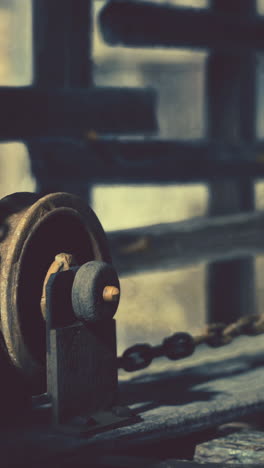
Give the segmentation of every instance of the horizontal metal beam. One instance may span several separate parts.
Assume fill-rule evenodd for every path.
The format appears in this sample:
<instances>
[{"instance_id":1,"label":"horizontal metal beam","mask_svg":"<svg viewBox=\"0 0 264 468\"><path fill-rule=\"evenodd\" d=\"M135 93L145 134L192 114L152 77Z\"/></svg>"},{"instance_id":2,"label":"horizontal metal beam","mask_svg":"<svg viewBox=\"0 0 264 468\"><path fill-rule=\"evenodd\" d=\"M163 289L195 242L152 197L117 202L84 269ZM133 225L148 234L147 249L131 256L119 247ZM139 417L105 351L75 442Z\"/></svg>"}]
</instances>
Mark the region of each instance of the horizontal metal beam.
<instances>
[{"instance_id":1,"label":"horizontal metal beam","mask_svg":"<svg viewBox=\"0 0 264 468\"><path fill-rule=\"evenodd\" d=\"M264 20L257 16L241 18L237 15L219 14L209 9L187 9L159 3L142 2L121 0L113 0L105 5L100 14L100 25L104 40L111 45L123 45L133 47L151 47L155 46L166 47L180 47L225 49L229 51L264 50Z\"/></svg>"},{"instance_id":2,"label":"horizontal metal beam","mask_svg":"<svg viewBox=\"0 0 264 468\"><path fill-rule=\"evenodd\" d=\"M36 136L82 136L91 130L101 133L129 133L152 132L157 129L155 92L150 89L101 87L82 89L42 89L31 87L0 87L0 99L2 111L0 125L0 139L25 139Z\"/></svg>"},{"instance_id":3,"label":"horizontal metal beam","mask_svg":"<svg viewBox=\"0 0 264 468\"><path fill-rule=\"evenodd\" d=\"M59 179L63 177L83 181L88 180L93 182L114 184L123 183L157 183L203 181L233 177L237 179L245 177L264 177L264 146L262 141L251 146L202 141L166 141L154 139L140 141L127 139L123 140L111 139L89 141L85 143L67 139L63 141L46 140L42 141L38 140L29 142L29 148L32 148L32 166L36 177L43 177Z\"/></svg>"},{"instance_id":4,"label":"horizontal metal beam","mask_svg":"<svg viewBox=\"0 0 264 468\"><path fill-rule=\"evenodd\" d=\"M229 216L206 218L197 218L182 222L155 225L107 233L115 266L120 275L126 275L155 270L159 271L185 267L202 262L208 263L217 260L233 259L263 253L264 249L264 212L255 212L251 213Z\"/></svg>"}]
</instances>

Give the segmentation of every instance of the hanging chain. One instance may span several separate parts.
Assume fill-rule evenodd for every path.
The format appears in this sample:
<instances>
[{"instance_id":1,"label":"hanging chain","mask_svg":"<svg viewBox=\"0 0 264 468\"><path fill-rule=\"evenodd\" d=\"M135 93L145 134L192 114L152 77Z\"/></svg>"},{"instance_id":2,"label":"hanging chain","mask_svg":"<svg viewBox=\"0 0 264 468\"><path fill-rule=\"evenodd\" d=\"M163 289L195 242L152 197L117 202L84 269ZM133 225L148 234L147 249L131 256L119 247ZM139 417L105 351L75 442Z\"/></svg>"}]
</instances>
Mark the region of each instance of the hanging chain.
<instances>
[{"instance_id":1,"label":"hanging chain","mask_svg":"<svg viewBox=\"0 0 264 468\"><path fill-rule=\"evenodd\" d=\"M227 325L222 323L216 323L207 325L204 331L197 336L193 336L188 333L182 332L176 333L171 336L164 339L161 345L153 346L146 344L138 344L128 348L118 360L118 367L130 372L143 369L149 366L154 358L164 356L171 360L178 360L190 356L198 345L203 344L213 347L219 347L231 343L233 339L242 335L258 335L264 333L264 315L254 314L240 318L238 321Z\"/></svg>"}]
</instances>

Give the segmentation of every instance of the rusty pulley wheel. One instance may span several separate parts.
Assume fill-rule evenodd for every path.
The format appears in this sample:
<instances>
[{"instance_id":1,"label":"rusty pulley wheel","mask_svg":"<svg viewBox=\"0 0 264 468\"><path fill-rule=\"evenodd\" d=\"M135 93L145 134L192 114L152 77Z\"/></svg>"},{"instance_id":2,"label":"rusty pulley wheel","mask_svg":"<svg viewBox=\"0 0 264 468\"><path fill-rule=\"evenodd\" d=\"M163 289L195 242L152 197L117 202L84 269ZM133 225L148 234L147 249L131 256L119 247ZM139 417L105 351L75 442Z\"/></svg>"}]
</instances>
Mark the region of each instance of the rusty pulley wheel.
<instances>
[{"instance_id":1,"label":"rusty pulley wheel","mask_svg":"<svg viewBox=\"0 0 264 468\"><path fill-rule=\"evenodd\" d=\"M14 366L30 386L32 394L40 393L46 391L46 353L45 324L40 307L43 283L48 270L56 255L63 251L73 255L78 265L94 260L104 261L110 263L111 259L105 235L102 226L93 211L80 199L73 195L65 193L50 194L39 199L35 194L25 193L17 193L4 198L0 202L1 222L4 226L3 232L5 237L0 242L1 273L0 280L0 301L1 329L8 354Z\"/></svg>"}]
</instances>

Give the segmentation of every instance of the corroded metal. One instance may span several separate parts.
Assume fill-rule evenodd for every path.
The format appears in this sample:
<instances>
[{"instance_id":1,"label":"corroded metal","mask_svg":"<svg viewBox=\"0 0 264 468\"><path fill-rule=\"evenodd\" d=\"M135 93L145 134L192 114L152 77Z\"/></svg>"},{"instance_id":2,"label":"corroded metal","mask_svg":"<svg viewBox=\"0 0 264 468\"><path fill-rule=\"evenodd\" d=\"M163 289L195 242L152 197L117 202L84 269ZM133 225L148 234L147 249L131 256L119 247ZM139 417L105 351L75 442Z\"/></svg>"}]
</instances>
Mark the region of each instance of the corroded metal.
<instances>
[{"instance_id":1,"label":"corroded metal","mask_svg":"<svg viewBox=\"0 0 264 468\"><path fill-rule=\"evenodd\" d=\"M46 390L46 358L45 325L40 306L44 279L50 266L56 255L62 252L67 252L75 257L77 264L81 265L92 260L111 262L107 242L101 225L93 211L78 197L65 193L50 194L40 199L36 195L28 193L17 193L3 199L0 203L0 210L4 212L5 237L0 244L0 307L1 329L9 357L12 363L30 385L32 393L39 393Z\"/></svg>"},{"instance_id":2,"label":"corroded metal","mask_svg":"<svg viewBox=\"0 0 264 468\"><path fill-rule=\"evenodd\" d=\"M103 291L103 298L105 302L118 302L119 300L120 295L120 291L117 287L113 286L106 286Z\"/></svg>"},{"instance_id":3,"label":"corroded metal","mask_svg":"<svg viewBox=\"0 0 264 468\"><path fill-rule=\"evenodd\" d=\"M213 323L206 326L205 330L201 331L198 335L192 336L188 333L177 333L164 339L162 345L153 346L146 344L137 344L125 350L122 356L118 358L118 367L130 372L140 370L149 366L152 362L154 358L165 357L172 360L176 360L184 358L192 354L197 346L203 344L216 348L229 344L235 339L243 335L256 336L264 333L264 314L252 314L241 318L237 321L227 325L224 323Z\"/></svg>"},{"instance_id":4,"label":"corroded metal","mask_svg":"<svg viewBox=\"0 0 264 468\"><path fill-rule=\"evenodd\" d=\"M57 273L61 271L65 271L69 270L71 266L77 266L76 260L74 259L73 255L66 253L60 253L56 255L54 260L51 264L48 270L44 280L40 305L41 307L41 312L44 319L46 318L46 287L48 282L51 275Z\"/></svg>"}]
</instances>

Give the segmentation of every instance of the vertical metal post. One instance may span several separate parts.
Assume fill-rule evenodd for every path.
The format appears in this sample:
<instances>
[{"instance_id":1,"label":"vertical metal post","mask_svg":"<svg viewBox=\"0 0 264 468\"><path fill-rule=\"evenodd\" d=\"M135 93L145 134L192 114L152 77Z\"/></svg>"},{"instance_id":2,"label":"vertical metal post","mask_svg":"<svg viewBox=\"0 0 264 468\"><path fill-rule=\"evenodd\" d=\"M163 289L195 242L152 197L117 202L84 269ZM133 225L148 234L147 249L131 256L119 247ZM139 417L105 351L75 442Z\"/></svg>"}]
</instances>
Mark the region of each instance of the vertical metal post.
<instances>
[{"instance_id":1,"label":"vertical metal post","mask_svg":"<svg viewBox=\"0 0 264 468\"><path fill-rule=\"evenodd\" d=\"M256 75L255 56L251 54L239 56L231 53L213 52L209 57L206 72L208 99L207 107L208 115L208 130L209 138L225 142L243 142L247 143L255 139L256 117ZM226 261L211 264L208 269L208 322L224 322L228 323L246 314L254 313L255 305L254 270L254 261L250 257L242 260ZM210 198L209 215L221 215L254 210L254 181L247 178L237 181L232 179L214 182L209 185ZM239 22L239 17L247 16L256 14L256 0L211 0L211 7L220 13L224 12L236 16Z\"/></svg>"},{"instance_id":2,"label":"vertical metal post","mask_svg":"<svg viewBox=\"0 0 264 468\"><path fill-rule=\"evenodd\" d=\"M87 87L92 85L91 35L92 9L92 0L32 0L33 16L33 84L36 87L56 87L60 88L79 87ZM40 193L62 190L67 190L68 183L58 182L54 188L47 179L37 180ZM89 193L89 188L88 183L84 183L72 182L68 190L81 196L87 200ZM38 144L35 143L29 147L30 152L38 151ZM34 156L32 153L32 167L34 173Z\"/></svg>"}]
</instances>

